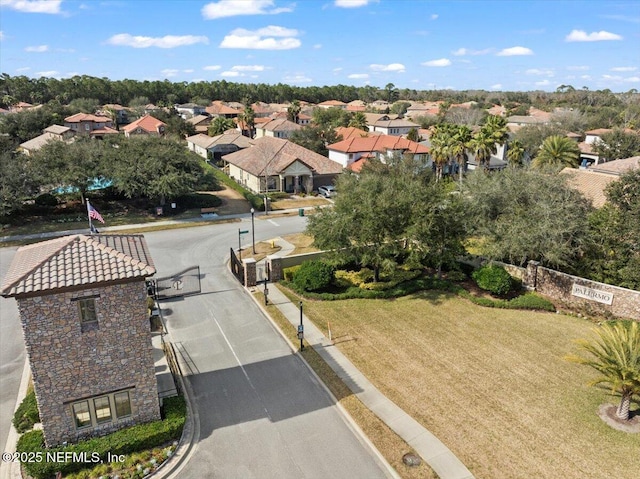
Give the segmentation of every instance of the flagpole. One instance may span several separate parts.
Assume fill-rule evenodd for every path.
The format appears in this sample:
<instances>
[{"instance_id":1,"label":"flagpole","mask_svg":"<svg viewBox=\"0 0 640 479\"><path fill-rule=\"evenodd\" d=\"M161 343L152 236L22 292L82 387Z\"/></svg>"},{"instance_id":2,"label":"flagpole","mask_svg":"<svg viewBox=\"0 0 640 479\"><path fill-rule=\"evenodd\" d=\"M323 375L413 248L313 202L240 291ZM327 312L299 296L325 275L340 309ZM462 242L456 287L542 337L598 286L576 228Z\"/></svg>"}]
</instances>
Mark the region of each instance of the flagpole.
<instances>
[{"instance_id":1,"label":"flagpole","mask_svg":"<svg viewBox=\"0 0 640 479\"><path fill-rule=\"evenodd\" d=\"M87 212L89 224L89 228L90 234L93 234L93 228L92 221L90 213L90 208L91 208L90 204L89 199L86 199L87 208Z\"/></svg>"}]
</instances>

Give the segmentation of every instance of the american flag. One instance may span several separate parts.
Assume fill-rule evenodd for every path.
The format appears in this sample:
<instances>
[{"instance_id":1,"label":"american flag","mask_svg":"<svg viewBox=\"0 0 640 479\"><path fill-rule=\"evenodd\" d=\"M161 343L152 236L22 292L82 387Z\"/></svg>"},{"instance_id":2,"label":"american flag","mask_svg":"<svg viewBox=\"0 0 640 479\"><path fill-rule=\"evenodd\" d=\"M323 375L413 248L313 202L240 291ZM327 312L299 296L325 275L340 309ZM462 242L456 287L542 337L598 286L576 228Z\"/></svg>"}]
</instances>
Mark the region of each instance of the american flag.
<instances>
[{"instance_id":1,"label":"american flag","mask_svg":"<svg viewBox=\"0 0 640 479\"><path fill-rule=\"evenodd\" d=\"M90 219L95 219L104 224L105 223L103 218L99 212L88 202L87 203L88 211L88 215Z\"/></svg>"}]
</instances>

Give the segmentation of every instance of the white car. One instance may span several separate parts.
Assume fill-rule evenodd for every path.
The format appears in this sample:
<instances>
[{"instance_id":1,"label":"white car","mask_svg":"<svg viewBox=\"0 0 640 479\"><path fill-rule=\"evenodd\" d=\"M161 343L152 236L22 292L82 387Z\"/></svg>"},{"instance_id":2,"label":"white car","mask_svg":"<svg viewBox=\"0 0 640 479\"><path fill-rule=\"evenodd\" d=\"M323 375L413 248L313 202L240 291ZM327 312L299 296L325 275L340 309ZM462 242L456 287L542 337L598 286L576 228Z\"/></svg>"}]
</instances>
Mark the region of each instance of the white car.
<instances>
[{"instance_id":1,"label":"white car","mask_svg":"<svg viewBox=\"0 0 640 479\"><path fill-rule=\"evenodd\" d=\"M318 194L326 198L330 198L336 196L336 191L334 186L332 185L328 185L326 186L322 186L318 187Z\"/></svg>"}]
</instances>

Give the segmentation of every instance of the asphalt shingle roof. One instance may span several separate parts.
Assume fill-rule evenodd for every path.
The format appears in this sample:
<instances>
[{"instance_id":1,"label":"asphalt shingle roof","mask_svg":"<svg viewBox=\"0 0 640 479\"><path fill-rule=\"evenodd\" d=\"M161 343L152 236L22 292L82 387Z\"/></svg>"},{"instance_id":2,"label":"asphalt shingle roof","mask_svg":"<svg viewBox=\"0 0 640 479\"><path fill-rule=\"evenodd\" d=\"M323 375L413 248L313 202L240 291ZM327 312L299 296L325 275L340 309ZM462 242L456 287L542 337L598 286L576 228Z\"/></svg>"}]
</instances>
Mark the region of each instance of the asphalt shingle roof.
<instances>
[{"instance_id":1,"label":"asphalt shingle roof","mask_svg":"<svg viewBox=\"0 0 640 479\"><path fill-rule=\"evenodd\" d=\"M79 234L54 239L22 247L18 249L5 278L0 292L1 296L9 297L35 293L42 293L74 287L95 285L151 276L156 272L143 235L83 235Z\"/></svg>"}]
</instances>

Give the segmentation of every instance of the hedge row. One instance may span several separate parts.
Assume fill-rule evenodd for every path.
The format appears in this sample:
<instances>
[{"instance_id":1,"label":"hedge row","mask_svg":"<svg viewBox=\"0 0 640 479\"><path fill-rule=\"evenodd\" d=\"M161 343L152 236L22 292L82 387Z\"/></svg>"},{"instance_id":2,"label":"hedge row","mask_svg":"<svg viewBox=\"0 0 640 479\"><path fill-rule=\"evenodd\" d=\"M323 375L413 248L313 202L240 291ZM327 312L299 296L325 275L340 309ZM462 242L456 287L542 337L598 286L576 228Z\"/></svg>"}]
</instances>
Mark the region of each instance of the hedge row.
<instances>
[{"instance_id":1,"label":"hedge row","mask_svg":"<svg viewBox=\"0 0 640 479\"><path fill-rule=\"evenodd\" d=\"M125 455L159 446L179 438L186 420L186 404L183 397L164 398L163 412L164 419L123 429L102 437L88 439L65 447L45 448L43 434L41 430L27 432L20 437L17 446L17 452L32 453L31 457L41 457L43 461L24 462L23 465L27 473L35 479L45 479L60 472L64 475L80 470L92 465L84 462L66 462L62 463L46 461L47 453L55 453L59 451L78 454L85 453L90 458L95 452L100 456L100 460L106 461L107 454L116 455Z\"/></svg>"},{"instance_id":2,"label":"hedge row","mask_svg":"<svg viewBox=\"0 0 640 479\"><path fill-rule=\"evenodd\" d=\"M23 433L33 428L34 424L40 422L39 413L35 393L33 389L31 389L24 398L14 414L13 420L12 422L18 433Z\"/></svg>"}]
</instances>

